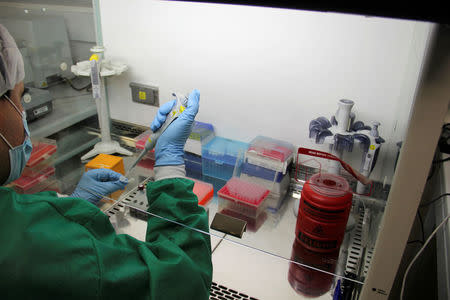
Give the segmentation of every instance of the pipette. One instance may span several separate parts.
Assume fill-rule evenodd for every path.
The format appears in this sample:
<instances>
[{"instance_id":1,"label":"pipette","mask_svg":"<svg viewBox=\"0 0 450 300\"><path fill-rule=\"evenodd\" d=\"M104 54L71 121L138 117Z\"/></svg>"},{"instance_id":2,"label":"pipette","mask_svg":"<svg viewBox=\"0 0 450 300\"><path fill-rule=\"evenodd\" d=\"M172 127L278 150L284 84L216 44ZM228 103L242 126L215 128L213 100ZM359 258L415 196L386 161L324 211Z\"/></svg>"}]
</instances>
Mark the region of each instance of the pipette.
<instances>
[{"instance_id":1,"label":"pipette","mask_svg":"<svg viewBox=\"0 0 450 300\"><path fill-rule=\"evenodd\" d=\"M184 110L187 106L188 98L181 94L172 93L173 96L176 97L176 102L174 106L167 116L165 121L159 129L155 132L150 135L145 144L144 148L133 164L131 166L127 172L125 177L128 177L128 175L132 170L145 155L146 153L154 148L158 139L161 135L166 129Z\"/></svg>"}]
</instances>

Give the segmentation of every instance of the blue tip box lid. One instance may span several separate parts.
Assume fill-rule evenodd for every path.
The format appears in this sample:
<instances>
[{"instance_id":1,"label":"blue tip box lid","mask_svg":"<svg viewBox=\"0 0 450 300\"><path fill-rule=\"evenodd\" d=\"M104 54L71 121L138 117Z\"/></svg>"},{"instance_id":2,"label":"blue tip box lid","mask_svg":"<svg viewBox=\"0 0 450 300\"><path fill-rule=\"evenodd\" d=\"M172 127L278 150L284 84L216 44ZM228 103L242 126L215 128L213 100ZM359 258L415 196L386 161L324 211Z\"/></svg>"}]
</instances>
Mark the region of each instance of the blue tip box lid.
<instances>
[{"instance_id":1,"label":"blue tip box lid","mask_svg":"<svg viewBox=\"0 0 450 300\"><path fill-rule=\"evenodd\" d=\"M202 147L202 158L210 159L210 160L223 162L232 165L236 163L237 156L241 153L242 155L248 148L249 144L244 142L238 141L216 136L208 143Z\"/></svg>"}]
</instances>

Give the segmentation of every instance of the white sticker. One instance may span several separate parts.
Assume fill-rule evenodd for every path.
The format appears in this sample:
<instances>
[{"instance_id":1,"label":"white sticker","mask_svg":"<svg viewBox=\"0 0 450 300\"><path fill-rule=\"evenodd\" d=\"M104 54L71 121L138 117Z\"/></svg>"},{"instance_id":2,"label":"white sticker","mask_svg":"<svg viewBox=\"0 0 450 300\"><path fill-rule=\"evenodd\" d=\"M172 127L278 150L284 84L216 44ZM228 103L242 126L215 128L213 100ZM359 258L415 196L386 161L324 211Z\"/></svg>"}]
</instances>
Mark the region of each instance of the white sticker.
<instances>
[{"instance_id":1,"label":"white sticker","mask_svg":"<svg viewBox=\"0 0 450 300\"><path fill-rule=\"evenodd\" d=\"M41 107L37 109L36 109L32 112L34 112L34 115L38 115L48 111L49 110L47 106L42 106L44 107Z\"/></svg>"}]
</instances>

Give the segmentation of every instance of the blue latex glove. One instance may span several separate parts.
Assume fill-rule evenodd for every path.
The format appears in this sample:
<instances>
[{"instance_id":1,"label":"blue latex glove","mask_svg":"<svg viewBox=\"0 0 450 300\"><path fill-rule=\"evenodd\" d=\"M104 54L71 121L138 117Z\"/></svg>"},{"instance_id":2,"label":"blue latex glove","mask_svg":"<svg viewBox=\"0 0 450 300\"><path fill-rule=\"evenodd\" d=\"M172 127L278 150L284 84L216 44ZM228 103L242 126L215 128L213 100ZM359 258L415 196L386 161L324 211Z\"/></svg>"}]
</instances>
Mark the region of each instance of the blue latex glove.
<instances>
[{"instance_id":1,"label":"blue latex glove","mask_svg":"<svg viewBox=\"0 0 450 300\"><path fill-rule=\"evenodd\" d=\"M194 120L199 108L200 92L195 89L189 94L187 107L176 120L172 122L170 126L166 128L163 134L159 138L155 147L155 166L174 165L179 165L184 164L184 148L186 141L190 134ZM172 109L177 100L173 100L161 106L157 113L157 114L150 127L153 132L159 129L166 119L167 115Z\"/></svg>"},{"instance_id":2,"label":"blue latex glove","mask_svg":"<svg viewBox=\"0 0 450 300\"><path fill-rule=\"evenodd\" d=\"M116 172L109 169L93 169L85 172L71 196L84 199L96 205L103 196L108 196L112 193L118 190L124 189L128 182L127 178L120 174Z\"/></svg>"}]
</instances>

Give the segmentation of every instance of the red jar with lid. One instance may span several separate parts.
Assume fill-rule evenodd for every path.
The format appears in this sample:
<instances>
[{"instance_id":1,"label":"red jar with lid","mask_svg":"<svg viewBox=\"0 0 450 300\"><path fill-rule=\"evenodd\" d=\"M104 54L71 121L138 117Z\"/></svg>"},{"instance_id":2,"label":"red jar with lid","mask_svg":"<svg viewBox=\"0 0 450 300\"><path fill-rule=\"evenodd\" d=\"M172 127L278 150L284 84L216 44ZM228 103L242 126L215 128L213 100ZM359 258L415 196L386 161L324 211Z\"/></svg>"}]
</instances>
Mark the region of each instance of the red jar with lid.
<instances>
[{"instance_id":1,"label":"red jar with lid","mask_svg":"<svg viewBox=\"0 0 450 300\"><path fill-rule=\"evenodd\" d=\"M347 180L340 176L326 173L319 173L312 176L304 185L301 194L296 227L296 240L305 247L313 251L324 252L333 252L339 248L344 236L352 201L352 193L349 187Z\"/></svg>"}]
</instances>

